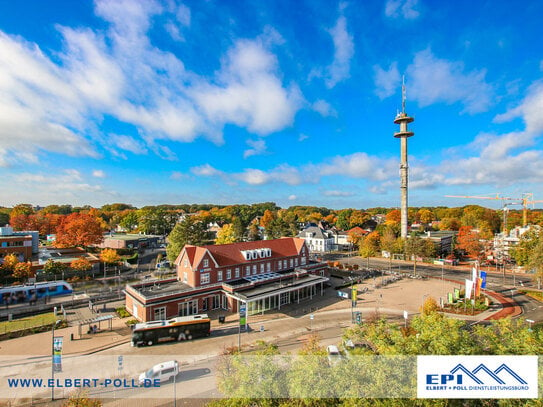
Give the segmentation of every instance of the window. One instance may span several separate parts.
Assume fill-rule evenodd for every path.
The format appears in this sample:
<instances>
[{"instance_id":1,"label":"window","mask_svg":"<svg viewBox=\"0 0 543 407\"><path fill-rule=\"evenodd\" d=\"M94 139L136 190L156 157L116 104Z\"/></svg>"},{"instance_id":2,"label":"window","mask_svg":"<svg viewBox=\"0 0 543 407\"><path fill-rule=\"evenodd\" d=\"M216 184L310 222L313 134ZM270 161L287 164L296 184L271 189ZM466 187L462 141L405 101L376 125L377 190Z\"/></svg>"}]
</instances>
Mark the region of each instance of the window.
<instances>
[{"instance_id":1,"label":"window","mask_svg":"<svg viewBox=\"0 0 543 407\"><path fill-rule=\"evenodd\" d=\"M265 269L265 265L266 264L262 263L260 265L260 273L264 273Z\"/></svg>"},{"instance_id":2,"label":"window","mask_svg":"<svg viewBox=\"0 0 543 407\"><path fill-rule=\"evenodd\" d=\"M188 266L188 259L185 259L184 262L184 267L187 268Z\"/></svg>"},{"instance_id":3,"label":"window","mask_svg":"<svg viewBox=\"0 0 543 407\"><path fill-rule=\"evenodd\" d=\"M209 261L208 259L204 259L203 262L203 266L204 268L209 267Z\"/></svg>"},{"instance_id":4,"label":"window","mask_svg":"<svg viewBox=\"0 0 543 407\"><path fill-rule=\"evenodd\" d=\"M187 283L188 279L188 275L187 272L183 272L183 282Z\"/></svg>"},{"instance_id":5,"label":"window","mask_svg":"<svg viewBox=\"0 0 543 407\"><path fill-rule=\"evenodd\" d=\"M306 258L307 257L303 256L301 258L301 264L304 265L306 264Z\"/></svg>"},{"instance_id":6,"label":"window","mask_svg":"<svg viewBox=\"0 0 543 407\"><path fill-rule=\"evenodd\" d=\"M223 271L221 270L220 269L217 273L217 281L222 281L223 277Z\"/></svg>"},{"instance_id":7,"label":"window","mask_svg":"<svg viewBox=\"0 0 543 407\"><path fill-rule=\"evenodd\" d=\"M246 269L245 276L250 276L250 266L246 266Z\"/></svg>"},{"instance_id":8,"label":"window","mask_svg":"<svg viewBox=\"0 0 543 407\"><path fill-rule=\"evenodd\" d=\"M254 276L257 272L257 266L255 265L254 264L252 268L253 272L253 274Z\"/></svg>"},{"instance_id":9,"label":"window","mask_svg":"<svg viewBox=\"0 0 543 407\"><path fill-rule=\"evenodd\" d=\"M282 268L282 263L283 262L279 261L277 263L277 270L281 270Z\"/></svg>"},{"instance_id":10,"label":"window","mask_svg":"<svg viewBox=\"0 0 543 407\"><path fill-rule=\"evenodd\" d=\"M285 268L286 270L287 266L287 260L285 260L287 259L283 260L283 268Z\"/></svg>"},{"instance_id":11,"label":"window","mask_svg":"<svg viewBox=\"0 0 543 407\"><path fill-rule=\"evenodd\" d=\"M294 261L295 261L295 266L298 266L298 258L296 257Z\"/></svg>"},{"instance_id":12,"label":"window","mask_svg":"<svg viewBox=\"0 0 543 407\"><path fill-rule=\"evenodd\" d=\"M267 272L271 272L271 264L269 261L267 264Z\"/></svg>"},{"instance_id":13,"label":"window","mask_svg":"<svg viewBox=\"0 0 543 407\"><path fill-rule=\"evenodd\" d=\"M237 268L235 270L235 278L239 278L240 276L240 270L241 269Z\"/></svg>"},{"instance_id":14,"label":"window","mask_svg":"<svg viewBox=\"0 0 543 407\"><path fill-rule=\"evenodd\" d=\"M293 267L294 263L292 257L289 262L290 263L290 267Z\"/></svg>"},{"instance_id":15,"label":"window","mask_svg":"<svg viewBox=\"0 0 543 407\"><path fill-rule=\"evenodd\" d=\"M200 283L201 285L205 284L209 284L210 280L210 274L208 273L202 273L200 276Z\"/></svg>"},{"instance_id":16,"label":"window","mask_svg":"<svg viewBox=\"0 0 543 407\"><path fill-rule=\"evenodd\" d=\"M231 278L231 271L229 268L226 273L226 280L230 280Z\"/></svg>"},{"instance_id":17,"label":"window","mask_svg":"<svg viewBox=\"0 0 543 407\"><path fill-rule=\"evenodd\" d=\"M166 318L166 307L161 307L159 308L155 308L154 311L154 320L165 320Z\"/></svg>"}]
</instances>

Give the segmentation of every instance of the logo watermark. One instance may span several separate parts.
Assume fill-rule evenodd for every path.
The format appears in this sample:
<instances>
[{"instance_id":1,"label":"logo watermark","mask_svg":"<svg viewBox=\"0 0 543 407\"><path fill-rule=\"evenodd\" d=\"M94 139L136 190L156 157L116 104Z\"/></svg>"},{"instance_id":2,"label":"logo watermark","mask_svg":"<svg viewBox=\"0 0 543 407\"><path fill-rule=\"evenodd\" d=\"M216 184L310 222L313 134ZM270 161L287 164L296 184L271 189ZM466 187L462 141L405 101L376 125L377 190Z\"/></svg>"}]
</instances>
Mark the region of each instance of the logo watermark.
<instances>
[{"instance_id":1,"label":"logo watermark","mask_svg":"<svg viewBox=\"0 0 543 407\"><path fill-rule=\"evenodd\" d=\"M489 398L496 399L519 398L538 398L538 356L524 356L500 355L498 356L418 356L417 365L417 398Z\"/></svg>"}]
</instances>

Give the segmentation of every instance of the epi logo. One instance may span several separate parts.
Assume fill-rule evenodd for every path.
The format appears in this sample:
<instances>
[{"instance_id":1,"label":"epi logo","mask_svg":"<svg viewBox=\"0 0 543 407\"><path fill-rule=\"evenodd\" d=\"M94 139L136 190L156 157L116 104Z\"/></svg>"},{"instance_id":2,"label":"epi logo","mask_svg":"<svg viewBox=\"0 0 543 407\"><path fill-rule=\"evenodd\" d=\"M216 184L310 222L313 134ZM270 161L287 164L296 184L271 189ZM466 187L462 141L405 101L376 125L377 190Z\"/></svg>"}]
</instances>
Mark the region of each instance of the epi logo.
<instances>
[{"instance_id":1,"label":"epi logo","mask_svg":"<svg viewBox=\"0 0 543 407\"><path fill-rule=\"evenodd\" d=\"M537 356L419 356L417 362L417 395L421 398L536 398L538 394L537 379Z\"/></svg>"},{"instance_id":2,"label":"epi logo","mask_svg":"<svg viewBox=\"0 0 543 407\"><path fill-rule=\"evenodd\" d=\"M506 381L502 380L499 376L501 372L506 372L509 378L515 379L518 384L527 384L527 382L508 366L502 363L500 366L493 371L484 364L481 364L471 371L462 364L459 364L452 369L451 368L450 374L431 374L427 375L426 383L431 385L438 384L447 385L445 384L453 383L459 385L464 384L464 375L477 384L485 384L489 381L495 384L506 384ZM485 381L478 377L481 376ZM462 372L459 374L456 372Z\"/></svg>"}]
</instances>

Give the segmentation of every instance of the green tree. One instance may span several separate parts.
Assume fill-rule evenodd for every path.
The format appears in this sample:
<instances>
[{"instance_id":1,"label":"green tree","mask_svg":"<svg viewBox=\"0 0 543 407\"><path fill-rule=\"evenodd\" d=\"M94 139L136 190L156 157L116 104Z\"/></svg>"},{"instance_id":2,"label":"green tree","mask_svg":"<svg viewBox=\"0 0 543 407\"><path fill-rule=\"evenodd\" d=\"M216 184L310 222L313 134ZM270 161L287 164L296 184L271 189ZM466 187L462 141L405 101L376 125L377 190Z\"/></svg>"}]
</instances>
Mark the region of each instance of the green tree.
<instances>
[{"instance_id":1,"label":"green tree","mask_svg":"<svg viewBox=\"0 0 543 407\"><path fill-rule=\"evenodd\" d=\"M539 289L541 285L541 279L543 276L543 234L540 234L537 240L535 247L531 251L529 255L529 259L527 265L529 269L533 269L535 271L534 278L538 284Z\"/></svg>"},{"instance_id":2,"label":"green tree","mask_svg":"<svg viewBox=\"0 0 543 407\"><path fill-rule=\"evenodd\" d=\"M513 259L515 259L516 263L521 266L525 266L529 264L534 251L540 240L540 230L532 227L525 232L520 238L519 244L513 248L510 252Z\"/></svg>"},{"instance_id":3,"label":"green tree","mask_svg":"<svg viewBox=\"0 0 543 407\"><path fill-rule=\"evenodd\" d=\"M339 212L338 215L336 223L336 227L342 230L346 230L350 229L350 218L353 211L352 209L346 209Z\"/></svg>"},{"instance_id":4,"label":"green tree","mask_svg":"<svg viewBox=\"0 0 543 407\"><path fill-rule=\"evenodd\" d=\"M249 226L248 239L250 241L252 241L261 240L260 231L256 222L254 222Z\"/></svg>"},{"instance_id":5,"label":"green tree","mask_svg":"<svg viewBox=\"0 0 543 407\"><path fill-rule=\"evenodd\" d=\"M5 225L9 224L10 219L9 214L8 214L4 212L0 212L0 227L4 226Z\"/></svg>"},{"instance_id":6,"label":"green tree","mask_svg":"<svg viewBox=\"0 0 543 407\"><path fill-rule=\"evenodd\" d=\"M460 221L456 218L446 217L441 220L439 224L439 229L442 230L451 230L458 231L461 226L461 225Z\"/></svg>"},{"instance_id":7,"label":"green tree","mask_svg":"<svg viewBox=\"0 0 543 407\"><path fill-rule=\"evenodd\" d=\"M30 215L35 213L35 212L32 205L30 204L18 204L14 206L10 212L10 219L13 217L20 215Z\"/></svg>"},{"instance_id":8,"label":"green tree","mask_svg":"<svg viewBox=\"0 0 543 407\"><path fill-rule=\"evenodd\" d=\"M48 259L45 264L44 263L43 269L45 273L54 275L55 274L60 274L67 269L65 264L60 262L56 262L52 259Z\"/></svg>"},{"instance_id":9,"label":"green tree","mask_svg":"<svg viewBox=\"0 0 543 407\"><path fill-rule=\"evenodd\" d=\"M126 230L131 231L137 228L138 226L138 215L136 211L129 211L119 220L119 225Z\"/></svg>"},{"instance_id":10,"label":"green tree","mask_svg":"<svg viewBox=\"0 0 543 407\"><path fill-rule=\"evenodd\" d=\"M176 224L172 231L167 238L168 242L168 245L166 249L168 259L173 263L185 245L204 245L207 241L209 237L207 230L206 224L196 216L188 216L182 221Z\"/></svg>"},{"instance_id":11,"label":"green tree","mask_svg":"<svg viewBox=\"0 0 543 407\"><path fill-rule=\"evenodd\" d=\"M411 236L405 240L404 250L407 257L410 258L412 257L414 261L414 272L416 275L416 271L417 259L420 257L435 257L435 247L433 243L427 239L423 239L417 236Z\"/></svg>"}]
</instances>

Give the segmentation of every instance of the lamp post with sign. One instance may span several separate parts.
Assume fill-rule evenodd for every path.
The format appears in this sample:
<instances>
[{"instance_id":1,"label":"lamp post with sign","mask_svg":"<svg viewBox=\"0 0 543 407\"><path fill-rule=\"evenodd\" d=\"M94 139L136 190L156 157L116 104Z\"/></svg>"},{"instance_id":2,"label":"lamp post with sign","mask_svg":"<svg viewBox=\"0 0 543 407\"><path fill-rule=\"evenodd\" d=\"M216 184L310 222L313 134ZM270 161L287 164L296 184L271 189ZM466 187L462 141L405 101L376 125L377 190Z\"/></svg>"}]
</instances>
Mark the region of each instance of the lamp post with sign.
<instances>
[{"instance_id":1,"label":"lamp post with sign","mask_svg":"<svg viewBox=\"0 0 543 407\"><path fill-rule=\"evenodd\" d=\"M55 337L55 328L62 320L56 320L52 325L52 372L51 370L52 375L51 398L52 401L54 401L54 391L55 383L54 379L55 375L55 372L61 372L61 361L62 341L62 337Z\"/></svg>"}]
</instances>

